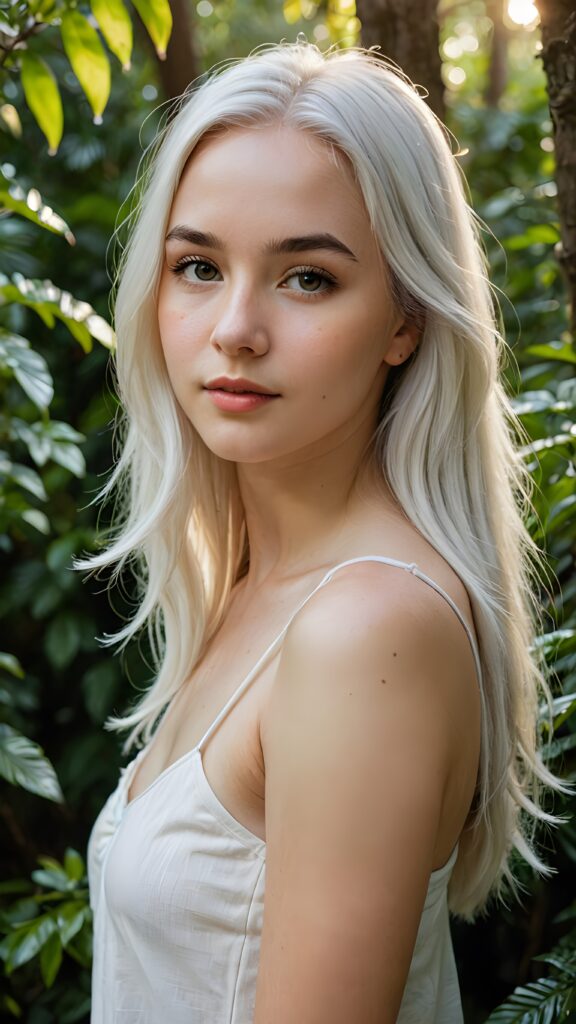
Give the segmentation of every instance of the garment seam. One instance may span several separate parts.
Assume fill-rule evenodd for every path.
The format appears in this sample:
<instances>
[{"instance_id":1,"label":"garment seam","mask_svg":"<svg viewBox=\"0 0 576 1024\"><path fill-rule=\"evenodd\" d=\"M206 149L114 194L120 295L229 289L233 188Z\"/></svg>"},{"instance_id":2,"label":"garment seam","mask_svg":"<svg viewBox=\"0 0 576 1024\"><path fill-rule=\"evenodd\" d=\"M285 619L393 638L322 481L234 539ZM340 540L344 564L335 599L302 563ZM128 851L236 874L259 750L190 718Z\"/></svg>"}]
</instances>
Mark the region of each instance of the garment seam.
<instances>
[{"instance_id":1,"label":"garment seam","mask_svg":"<svg viewBox=\"0 0 576 1024\"><path fill-rule=\"evenodd\" d=\"M237 998L239 978L247 940L247 930L251 912L253 907L262 872L265 867L265 862L263 861L255 883L250 903L248 907L244 928L244 936L238 960L237 972L232 995L232 1002L230 1010L229 1024L233 1024L233 1018L237 1002Z\"/></svg>"}]
</instances>

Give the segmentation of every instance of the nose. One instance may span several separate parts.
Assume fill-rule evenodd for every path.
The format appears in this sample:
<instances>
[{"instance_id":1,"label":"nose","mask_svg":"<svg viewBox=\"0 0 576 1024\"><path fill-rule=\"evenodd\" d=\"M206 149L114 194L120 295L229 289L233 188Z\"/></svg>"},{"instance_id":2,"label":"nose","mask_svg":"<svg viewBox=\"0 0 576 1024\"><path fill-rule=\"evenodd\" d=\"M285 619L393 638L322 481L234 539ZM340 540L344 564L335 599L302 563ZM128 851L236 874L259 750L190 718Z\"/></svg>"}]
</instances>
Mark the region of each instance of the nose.
<instances>
[{"instance_id":1,"label":"nose","mask_svg":"<svg viewBox=\"0 0 576 1024\"><path fill-rule=\"evenodd\" d=\"M245 286L229 287L222 296L222 302L210 338L210 345L228 355L233 355L241 353L261 356L269 350L269 333L264 321L264 316L262 307L253 291Z\"/></svg>"}]
</instances>

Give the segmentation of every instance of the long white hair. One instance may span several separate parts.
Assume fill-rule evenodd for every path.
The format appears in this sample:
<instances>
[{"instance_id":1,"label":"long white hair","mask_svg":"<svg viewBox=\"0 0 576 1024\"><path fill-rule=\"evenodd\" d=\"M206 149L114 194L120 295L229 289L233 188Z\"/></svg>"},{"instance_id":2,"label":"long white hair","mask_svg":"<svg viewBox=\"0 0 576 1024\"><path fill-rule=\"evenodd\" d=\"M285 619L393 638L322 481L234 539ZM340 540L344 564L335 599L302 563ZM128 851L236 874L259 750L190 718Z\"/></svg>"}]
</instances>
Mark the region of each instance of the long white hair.
<instances>
[{"instance_id":1,"label":"long white hair","mask_svg":"<svg viewBox=\"0 0 576 1024\"><path fill-rule=\"evenodd\" d=\"M326 141L350 161L388 271L397 307L424 324L420 345L407 362L389 372L372 451L404 513L461 577L471 599L482 665L482 734L479 782L449 890L450 910L468 919L485 907L490 894L502 895L504 878L517 891L512 855L515 850L538 872L549 873L534 844L536 824L557 821L541 807L540 788L562 786L546 767L538 749L538 695L549 698L544 666L533 643L543 612L536 596L545 561L524 526L530 505L530 478L519 452L521 429L500 380L506 346L499 330L476 219L447 132L409 81L374 53L360 48L322 52L302 41L265 46L244 59L225 62L188 91L153 146L138 186L138 199L130 218L130 237L121 257L116 305L116 372L122 408L117 463L96 501L116 495L115 518L100 552L76 562L76 568L94 571L113 565L111 585L128 566L136 578L136 612L126 626L102 642L124 645L146 625L155 663L155 681L130 713L108 720L109 729L131 729L124 748L149 739L161 712L189 674L226 611L231 589L247 565L247 539L235 468L209 451L178 406L170 385L158 335L157 294L170 209L185 163L205 134L234 126L287 125Z\"/></svg>"}]
</instances>

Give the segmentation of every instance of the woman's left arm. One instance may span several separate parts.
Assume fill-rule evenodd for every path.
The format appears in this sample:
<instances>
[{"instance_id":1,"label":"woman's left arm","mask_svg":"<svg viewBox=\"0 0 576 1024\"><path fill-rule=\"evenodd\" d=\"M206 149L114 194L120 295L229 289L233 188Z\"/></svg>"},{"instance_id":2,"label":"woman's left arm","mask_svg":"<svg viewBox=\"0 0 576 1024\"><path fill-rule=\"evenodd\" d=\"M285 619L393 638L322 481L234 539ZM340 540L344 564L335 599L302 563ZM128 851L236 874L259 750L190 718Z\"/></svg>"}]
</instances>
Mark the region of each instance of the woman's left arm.
<instances>
[{"instance_id":1,"label":"woman's left arm","mask_svg":"<svg viewBox=\"0 0 576 1024\"><path fill-rule=\"evenodd\" d=\"M394 588L377 584L367 590L365 576L331 581L295 619L287 635L262 729L266 776L266 833L267 847L264 913L254 1024L394 1024L399 1011L433 863L447 782L455 766L454 736L465 725L462 679L469 666L468 642L456 617L439 609L438 596L412 577L402 578Z\"/></svg>"}]
</instances>

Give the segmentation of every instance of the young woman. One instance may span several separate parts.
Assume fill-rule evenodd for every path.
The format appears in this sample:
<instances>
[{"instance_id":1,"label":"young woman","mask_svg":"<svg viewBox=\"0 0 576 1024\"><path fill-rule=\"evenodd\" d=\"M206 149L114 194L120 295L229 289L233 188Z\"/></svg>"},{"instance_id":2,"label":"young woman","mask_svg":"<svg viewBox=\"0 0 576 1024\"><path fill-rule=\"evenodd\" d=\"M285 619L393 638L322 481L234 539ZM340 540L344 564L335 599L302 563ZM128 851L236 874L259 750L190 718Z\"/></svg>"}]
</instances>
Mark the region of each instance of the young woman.
<instances>
[{"instance_id":1,"label":"young woman","mask_svg":"<svg viewBox=\"0 0 576 1024\"><path fill-rule=\"evenodd\" d=\"M118 487L124 511L107 549L79 567L134 566L140 602L133 620L110 641L126 641L147 624L159 672L138 707L109 725L130 730L126 747L145 741L96 821L88 854L95 923L93 1023L110 1024L456 1024L463 1019L447 910L470 919L506 881L514 885L509 859L516 850L538 871L546 871L530 838L537 820L551 820L538 804L537 783L555 786L537 751L537 694L546 683L533 656L535 551L521 519L528 502L526 473L514 445L514 417L499 378L504 343L498 331L477 233L447 134L409 81L367 50L329 51L301 42L269 46L219 69L188 95L162 135L146 175L121 268L116 310L118 383L126 420L119 461L103 496Z\"/></svg>"}]
</instances>

